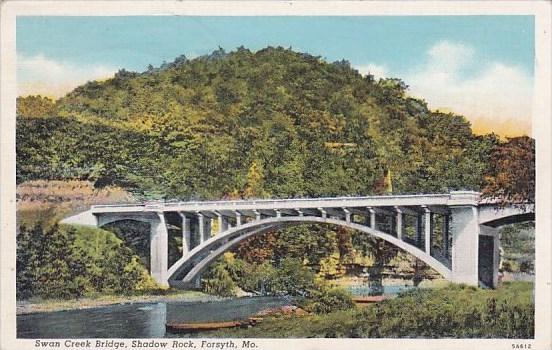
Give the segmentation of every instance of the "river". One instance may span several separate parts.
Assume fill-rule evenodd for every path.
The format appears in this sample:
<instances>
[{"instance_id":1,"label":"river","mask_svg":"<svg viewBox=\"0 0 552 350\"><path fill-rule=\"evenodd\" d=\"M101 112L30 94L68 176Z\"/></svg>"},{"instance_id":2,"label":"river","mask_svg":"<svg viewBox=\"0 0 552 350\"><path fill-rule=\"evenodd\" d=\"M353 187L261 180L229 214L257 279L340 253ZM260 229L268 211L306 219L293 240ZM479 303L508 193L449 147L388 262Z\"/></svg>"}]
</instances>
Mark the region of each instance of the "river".
<instances>
[{"instance_id":1,"label":"river","mask_svg":"<svg viewBox=\"0 0 552 350\"><path fill-rule=\"evenodd\" d=\"M167 302L115 305L89 309L25 314L17 316L17 338L157 338L183 336L189 337L189 334L176 334L165 333L165 322L191 322L222 321L244 319L265 309L287 305L289 302L281 298L273 297L248 297L204 302Z\"/></svg>"},{"instance_id":2,"label":"river","mask_svg":"<svg viewBox=\"0 0 552 350\"><path fill-rule=\"evenodd\" d=\"M166 322L198 322L242 320L259 312L266 309L289 305L289 301L283 298L262 296L264 297L245 297L204 302L198 301L170 301L113 305L94 308L52 312L41 312L17 315L17 338L156 338L183 336L190 337L198 334L172 334L166 332L165 327ZM353 295L362 296L370 294L370 287L363 285L355 285L347 287ZM384 295L394 295L414 287L402 285L403 286L384 286Z\"/></svg>"}]
</instances>

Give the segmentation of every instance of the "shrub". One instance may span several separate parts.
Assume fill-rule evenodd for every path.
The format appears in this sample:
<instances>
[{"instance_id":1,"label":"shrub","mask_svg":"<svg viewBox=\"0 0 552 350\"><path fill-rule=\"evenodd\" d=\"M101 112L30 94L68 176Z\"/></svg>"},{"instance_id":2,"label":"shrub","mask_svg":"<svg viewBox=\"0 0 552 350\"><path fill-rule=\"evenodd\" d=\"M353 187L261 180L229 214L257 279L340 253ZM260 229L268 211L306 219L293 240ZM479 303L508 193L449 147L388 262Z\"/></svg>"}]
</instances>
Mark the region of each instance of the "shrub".
<instances>
[{"instance_id":1,"label":"shrub","mask_svg":"<svg viewBox=\"0 0 552 350\"><path fill-rule=\"evenodd\" d=\"M207 272L203 275L201 287L204 292L215 295L227 297L235 295L235 291L237 286L230 274L227 270L224 260L219 260L211 265Z\"/></svg>"},{"instance_id":2,"label":"shrub","mask_svg":"<svg viewBox=\"0 0 552 350\"><path fill-rule=\"evenodd\" d=\"M30 229L22 227L17 237L17 299L24 299L36 296L46 298L67 299L97 293L111 294L131 293L156 284L149 278L144 277L147 273L135 254L110 232L99 229L64 225L60 226L56 225L46 229L38 225Z\"/></svg>"},{"instance_id":3,"label":"shrub","mask_svg":"<svg viewBox=\"0 0 552 350\"><path fill-rule=\"evenodd\" d=\"M496 338L529 339L534 337L534 308L531 298L532 284L519 282L505 284L497 290L485 290L458 285L451 285L440 289L411 291L401 294L396 298L383 301L365 308L333 311L297 318L282 318L268 319L255 327L248 329L238 329L215 333L217 336L232 337L301 337L394 338ZM330 304L338 301L326 295L324 299Z\"/></svg>"},{"instance_id":4,"label":"shrub","mask_svg":"<svg viewBox=\"0 0 552 350\"><path fill-rule=\"evenodd\" d=\"M395 299L383 302L362 311L359 320L365 320L364 326L360 323L360 333L365 337L447 337L470 338L478 337L489 338L532 338L534 331L534 308L527 287L519 294L520 287L514 288L510 286L504 290L494 291L487 291L465 286L451 285L450 287L434 290L420 290L408 292Z\"/></svg>"},{"instance_id":5,"label":"shrub","mask_svg":"<svg viewBox=\"0 0 552 350\"><path fill-rule=\"evenodd\" d=\"M243 271L238 278L237 282L242 289L251 292L256 292L262 295L272 295L277 294L278 291L276 287L277 283L276 283L278 271L274 268L270 262L265 262L261 264L243 264Z\"/></svg>"},{"instance_id":6,"label":"shrub","mask_svg":"<svg viewBox=\"0 0 552 350\"><path fill-rule=\"evenodd\" d=\"M352 308L355 306L350 293L342 288L329 288L325 286L320 286L319 289L311 292L310 298L305 301L304 305L302 305L305 310L316 313L328 313L339 310L344 310Z\"/></svg>"}]
</instances>

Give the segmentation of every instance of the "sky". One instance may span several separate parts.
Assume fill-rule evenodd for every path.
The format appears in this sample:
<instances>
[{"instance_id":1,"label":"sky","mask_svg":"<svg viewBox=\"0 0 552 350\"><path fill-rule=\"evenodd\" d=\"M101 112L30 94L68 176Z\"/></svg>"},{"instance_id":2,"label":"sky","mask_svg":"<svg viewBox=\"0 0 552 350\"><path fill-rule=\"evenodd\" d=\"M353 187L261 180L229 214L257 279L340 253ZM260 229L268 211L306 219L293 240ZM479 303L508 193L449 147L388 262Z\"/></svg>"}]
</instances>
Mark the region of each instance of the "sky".
<instances>
[{"instance_id":1,"label":"sky","mask_svg":"<svg viewBox=\"0 0 552 350\"><path fill-rule=\"evenodd\" d=\"M234 17L131 16L125 17L17 17L17 71L19 95L41 94L52 97L59 97L89 80L108 78L120 69L143 72L149 64L157 66L185 53L189 59L208 53L220 47L229 52L241 45L254 51L269 46L281 46L321 57L329 62L345 59L363 74L371 73L378 78L401 78L409 87L409 95L427 100L430 109L464 114L472 123L477 133L495 132L503 136L531 135L532 104L534 73L534 18L530 16L375 16L353 17Z\"/></svg>"}]
</instances>

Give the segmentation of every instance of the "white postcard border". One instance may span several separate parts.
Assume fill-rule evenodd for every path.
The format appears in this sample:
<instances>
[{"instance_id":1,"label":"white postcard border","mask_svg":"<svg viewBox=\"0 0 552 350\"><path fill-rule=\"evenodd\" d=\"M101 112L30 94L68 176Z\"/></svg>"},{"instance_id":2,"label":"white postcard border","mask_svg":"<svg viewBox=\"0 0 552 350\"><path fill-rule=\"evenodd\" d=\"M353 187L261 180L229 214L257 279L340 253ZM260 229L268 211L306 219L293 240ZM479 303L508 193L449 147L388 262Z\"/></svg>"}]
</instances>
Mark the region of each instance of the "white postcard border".
<instances>
[{"instance_id":1,"label":"white postcard border","mask_svg":"<svg viewBox=\"0 0 552 350\"><path fill-rule=\"evenodd\" d=\"M15 24L16 16L134 16L138 15L235 16L283 15L288 16L306 16L429 15L535 15L536 56L533 125L533 136L537 142L536 249L536 268L535 293L536 311L534 340L490 339L327 339L259 339L253 340L261 350L288 348L299 349L348 349L352 348L377 349L512 349L515 344L531 345L531 349L545 350L552 348L551 335L552 241L551 226L552 173L551 84L551 4L546 1L373 1L268 1L63 1L4 1L1 5L1 56L0 75L1 79L0 124L1 139L0 146L0 244L1 249L0 270L0 350L14 350L35 349L34 340L16 339L15 264L15 210L15 117L16 81ZM123 342L130 344L130 338Z\"/></svg>"}]
</instances>

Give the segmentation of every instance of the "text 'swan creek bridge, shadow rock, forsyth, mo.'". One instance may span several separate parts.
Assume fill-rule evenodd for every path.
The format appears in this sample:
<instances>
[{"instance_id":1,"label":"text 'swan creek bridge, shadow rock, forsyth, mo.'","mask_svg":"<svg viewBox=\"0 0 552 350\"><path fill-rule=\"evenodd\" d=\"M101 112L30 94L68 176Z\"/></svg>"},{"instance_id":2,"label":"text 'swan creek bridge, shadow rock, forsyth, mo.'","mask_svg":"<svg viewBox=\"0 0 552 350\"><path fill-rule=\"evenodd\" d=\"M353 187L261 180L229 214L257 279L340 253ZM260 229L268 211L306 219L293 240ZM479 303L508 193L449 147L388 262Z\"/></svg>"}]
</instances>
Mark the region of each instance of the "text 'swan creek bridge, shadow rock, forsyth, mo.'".
<instances>
[{"instance_id":1,"label":"text 'swan creek bridge, shadow rock, forsyth, mo.'","mask_svg":"<svg viewBox=\"0 0 552 350\"><path fill-rule=\"evenodd\" d=\"M417 257L450 281L475 285L496 286L498 281L499 249L498 227L505 224L534 220L534 205L514 206L500 206L493 202L482 200L477 192L460 191L447 194L395 195L356 197L293 199L279 199L183 202L157 202L142 204L96 205L87 211L64 219L62 223L101 227L107 224L125 220L133 220L150 223L150 273L159 284L182 288L195 288L202 272L212 261L248 237L285 227L307 223L338 225L380 238ZM182 239L182 257L172 265L168 267L168 224L181 227Z\"/></svg>"}]
</instances>

